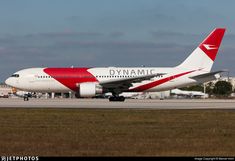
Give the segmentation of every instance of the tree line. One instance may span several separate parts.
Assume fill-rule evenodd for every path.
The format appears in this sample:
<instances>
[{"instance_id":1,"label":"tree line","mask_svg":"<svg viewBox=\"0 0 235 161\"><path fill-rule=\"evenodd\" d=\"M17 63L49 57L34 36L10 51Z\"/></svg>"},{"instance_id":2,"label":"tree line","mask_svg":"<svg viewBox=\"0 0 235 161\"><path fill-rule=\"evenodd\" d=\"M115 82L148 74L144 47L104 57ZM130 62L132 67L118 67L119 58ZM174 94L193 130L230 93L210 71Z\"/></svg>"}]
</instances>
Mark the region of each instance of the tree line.
<instances>
[{"instance_id":1,"label":"tree line","mask_svg":"<svg viewBox=\"0 0 235 161\"><path fill-rule=\"evenodd\" d=\"M227 81L217 81L216 83L210 82L206 84L206 92L209 96L211 99L211 97L222 98L226 98L230 97L231 93L235 92L235 90L233 90L233 87L231 83ZM180 88L181 90L194 91L199 91L204 92L204 86L202 83L201 85L197 85L181 88Z\"/></svg>"}]
</instances>

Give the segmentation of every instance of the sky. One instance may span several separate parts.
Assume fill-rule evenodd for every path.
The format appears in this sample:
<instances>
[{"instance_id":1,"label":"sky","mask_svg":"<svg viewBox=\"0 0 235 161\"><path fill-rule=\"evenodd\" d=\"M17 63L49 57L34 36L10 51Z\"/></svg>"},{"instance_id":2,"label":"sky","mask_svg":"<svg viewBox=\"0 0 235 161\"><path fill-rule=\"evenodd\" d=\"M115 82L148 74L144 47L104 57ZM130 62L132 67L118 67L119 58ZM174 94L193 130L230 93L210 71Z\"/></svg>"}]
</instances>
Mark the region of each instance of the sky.
<instances>
[{"instance_id":1,"label":"sky","mask_svg":"<svg viewBox=\"0 0 235 161\"><path fill-rule=\"evenodd\" d=\"M225 1L217 0L122 0L42 0L38 1L34 0L0 0L0 82L4 82L6 78L21 69L35 67L105 67L110 66L123 67L135 67L143 65L147 67L172 67L181 63L215 27L225 27L227 30L217 57L212 70L228 69L231 76L235 76L235 12L234 8L235 4L235 0L227 0Z\"/></svg>"}]
</instances>

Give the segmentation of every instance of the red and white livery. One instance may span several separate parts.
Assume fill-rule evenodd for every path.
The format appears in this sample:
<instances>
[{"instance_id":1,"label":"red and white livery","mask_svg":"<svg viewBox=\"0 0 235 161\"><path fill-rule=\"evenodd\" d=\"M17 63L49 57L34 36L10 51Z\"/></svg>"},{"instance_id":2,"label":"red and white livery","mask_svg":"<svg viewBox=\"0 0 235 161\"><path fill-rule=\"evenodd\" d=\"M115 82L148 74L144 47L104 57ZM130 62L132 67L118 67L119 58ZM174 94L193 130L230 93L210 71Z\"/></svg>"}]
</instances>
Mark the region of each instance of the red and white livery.
<instances>
[{"instance_id":1,"label":"red and white livery","mask_svg":"<svg viewBox=\"0 0 235 161\"><path fill-rule=\"evenodd\" d=\"M30 68L21 70L15 73L5 81L8 85L25 91L34 92L73 92L82 97L92 97L98 94L103 94L109 92L114 96L110 98L110 101L125 101L124 97L119 96L120 93L125 92L150 92L163 91L195 84L201 83L215 79L215 74L216 74L222 71L210 72L219 49L223 37L225 32L225 28L216 28L211 33L181 64L175 67L162 68L156 67L133 67L135 68L127 67L122 67L76 68Z\"/></svg>"}]
</instances>

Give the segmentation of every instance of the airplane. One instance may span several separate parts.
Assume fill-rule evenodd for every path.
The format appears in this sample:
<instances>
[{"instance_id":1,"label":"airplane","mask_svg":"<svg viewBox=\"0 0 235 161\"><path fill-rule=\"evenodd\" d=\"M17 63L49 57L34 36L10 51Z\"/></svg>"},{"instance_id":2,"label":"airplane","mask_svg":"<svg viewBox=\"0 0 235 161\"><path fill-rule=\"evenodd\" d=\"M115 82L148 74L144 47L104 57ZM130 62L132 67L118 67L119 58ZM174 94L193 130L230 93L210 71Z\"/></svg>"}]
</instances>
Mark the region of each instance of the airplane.
<instances>
[{"instance_id":1,"label":"airplane","mask_svg":"<svg viewBox=\"0 0 235 161\"><path fill-rule=\"evenodd\" d=\"M144 94L143 92L122 92L124 93L120 93L119 96L123 96L123 97L132 99L136 99ZM111 92L107 93L105 93L104 96L106 98L112 97L113 96Z\"/></svg>"},{"instance_id":2,"label":"airplane","mask_svg":"<svg viewBox=\"0 0 235 161\"><path fill-rule=\"evenodd\" d=\"M188 91L177 89L173 89L172 91L171 89L171 94L173 94L179 96L183 96L191 98L196 97L208 97L208 95L202 92L198 91Z\"/></svg>"},{"instance_id":3,"label":"airplane","mask_svg":"<svg viewBox=\"0 0 235 161\"><path fill-rule=\"evenodd\" d=\"M211 72L211 69L214 62L226 29L224 28L215 28L196 48L182 63L174 67L168 67L164 68L160 67L100 67L94 68L81 67L59 68L31 68L20 70L9 77L5 82L8 85L24 91L33 92L59 92L63 93L68 92L74 92L79 97L93 97L100 94L111 92L113 96L109 98L109 101L118 101L122 102L125 100L125 96L120 96L121 93L126 92L153 92L164 91L210 81L216 79L215 74L223 72L224 71L219 71Z\"/></svg>"},{"instance_id":4,"label":"airplane","mask_svg":"<svg viewBox=\"0 0 235 161\"><path fill-rule=\"evenodd\" d=\"M12 90L12 94L15 96L19 97L24 98L24 101L28 101L29 99L30 98L34 98L32 97L36 98L36 93L34 92L20 91L19 91L15 88L13 86Z\"/></svg>"}]
</instances>

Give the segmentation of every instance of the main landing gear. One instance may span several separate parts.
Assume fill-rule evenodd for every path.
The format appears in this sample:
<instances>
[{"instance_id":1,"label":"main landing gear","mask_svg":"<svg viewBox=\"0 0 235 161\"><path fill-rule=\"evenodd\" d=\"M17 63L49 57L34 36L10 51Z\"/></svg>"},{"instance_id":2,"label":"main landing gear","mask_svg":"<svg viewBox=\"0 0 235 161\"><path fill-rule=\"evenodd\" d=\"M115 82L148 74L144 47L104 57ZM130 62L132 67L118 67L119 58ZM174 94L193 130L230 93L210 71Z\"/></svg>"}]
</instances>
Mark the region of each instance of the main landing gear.
<instances>
[{"instance_id":1,"label":"main landing gear","mask_svg":"<svg viewBox=\"0 0 235 161\"><path fill-rule=\"evenodd\" d=\"M125 97L121 96L111 96L109 99L110 102L115 102L113 101L118 102L124 102L125 101Z\"/></svg>"},{"instance_id":2,"label":"main landing gear","mask_svg":"<svg viewBox=\"0 0 235 161\"><path fill-rule=\"evenodd\" d=\"M29 98L28 94L25 94L23 98L24 98L24 101L29 101Z\"/></svg>"}]
</instances>

